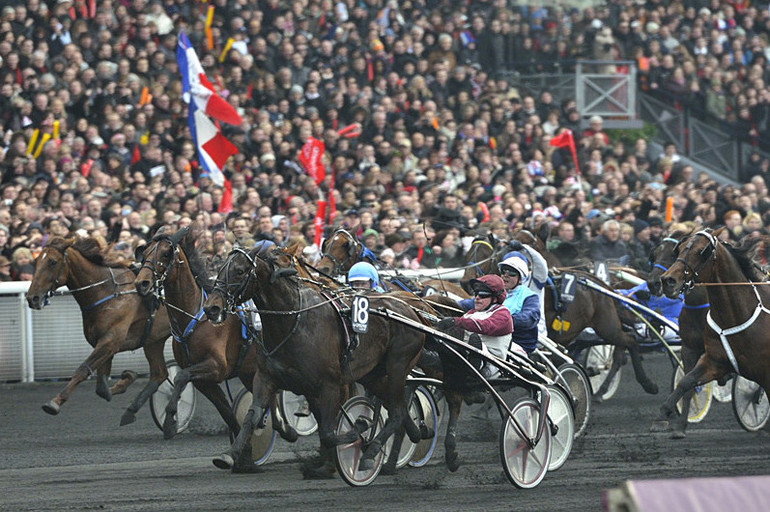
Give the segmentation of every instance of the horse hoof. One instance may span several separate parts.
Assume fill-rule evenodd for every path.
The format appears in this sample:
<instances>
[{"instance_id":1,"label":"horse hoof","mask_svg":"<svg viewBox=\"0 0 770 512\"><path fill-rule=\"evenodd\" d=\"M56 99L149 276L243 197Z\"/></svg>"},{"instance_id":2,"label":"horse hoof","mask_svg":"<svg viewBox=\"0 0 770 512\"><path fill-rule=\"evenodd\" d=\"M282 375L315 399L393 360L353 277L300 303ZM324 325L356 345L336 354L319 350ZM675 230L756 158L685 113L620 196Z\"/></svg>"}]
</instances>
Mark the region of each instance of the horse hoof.
<instances>
[{"instance_id":1,"label":"horse hoof","mask_svg":"<svg viewBox=\"0 0 770 512\"><path fill-rule=\"evenodd\" d=\"M232 467L231 472L235 474L251 474L262 473L265 469L253 464L248 465L238 465Z\"/></svg>"},{"instance_id":2,"label":"horse hoof","mask_svg":"<svg viewBox=\"0 0 770 512\"><path fill-rule=\"evenodd\" d=\"M603 396L600 394L596 394L592 396L592 402L596 404L600 404L604 402Z\"/></svg>"},{"instance_id":3,"label":"horse hoof","mask_svg":"<svg viewBox=\"0 0 770 512\"><path fill-rule=\"evenodd\" d=\"M373 469L374 467L374 461L372 458L364 457L359 461L358 470L359 471L369 471Z\"/></svg>"},{"instance_id":4,"label":"horse hoof","mask_svg":"<svg viewBox=\"0 0 770 512\"><path fill-rule=\"evenodd\" d=\"M121 416L120 426L124 426L132 423L136 421L136 417L134 413L135 412L129 411L128 410Z\"/></svg>"},{"instance_id":5,"label":"horse hoof","mask_svg":"<svg viewBox=\"0 0 770 512\"><path fill-rule=\"evenodd\" d=\"M234 461L232 457L228 454L223 454L218 457L212 460L213 463L217 468L225 470L229 470L234 468Z\"/></svg>"},{"instance_id":6,"label":"horse hoof","mask_svg":"<svg viewBox=\"0 0 770 512\"><path fill-rule=\"evenodd\" d=\"M435 431L431 428L426 425L422 425L421 424L420 429L421 440L431 439L436 436L435 435Z\"/></svg>"},{"instance_id":7,"label":"horse hoof","mask_svg":"<svg viewBox=\"0 0 770 512\"><path fill-rule=\"evenodd\" d=\"M280 434L281 438L288 442L293 443L297 441L299 437L297 431L292 427L286 424L286 430L278 430L279 434Z\"/></svg>"},{"instance_id":8,"label":"horse hoof","mask_svg":"<svg viewBox=\"0 0 770 512\"><path fill-rule=\"evenodd\" d=\"M133 383L137 378L138 377L137 373L131 370L124 370L121 374L121 378L122 380L126 380L128 381L127 385L129 385Z\"/></svg>"},{"instance_id":9,"label":"horse hoof","mask_svg":"<svg viewBox=\"0 0 770 512\"><path fill-rule=\"evenodd\" d=\"M97 389L96 394L103 399L108 402L112 400L112 394L109 389L103 390Z\"/></svg>"},{"instance_id":10,"label":"horse hoof","mask_svg":"<svg viewBox=\"0 0 770 512\"><path fill-rule=\"evenodd\" d=\"M666 420L657 420L652 423L650 428L650 432L656 433L661 432L666 432L671 430L670 423Z\"/></svg>"},{"instance_id":11,"label":"horse hoof","mask_svg":"<svg viewBox=\"0 0 770 512\"><path fill-rule=\"evenodd\" d=\"M670 437L672 439L682 439L686 438L686 434L684 431L678 430L673 430Z\"/></svg>"},{"instance_id":12,"label":"horse hoof","mask_svg":"<svg viewBox=\"0 0 770 512\"><path fill-rule=\"evenodd\" d=\"M447 453L446 459L446 463L449 471L453 473L457 471L460 465L457 452Z\"/></svg>"},{"instance_id":13,"label":"horse hoof","mask_svg":"<svg viewBox=\"0 0 770 512\"><path fill-rule=\"evenodd\" d=\"M169 440L173 438L177 433L177 425L176 421L170 421L164 422L163 431L165 440Z\"/></svg>"},{"instance_id":14,"label":"horse hoof","mask_svg":"<svg viewBox=\"0 0 770 512\"><path fill-rule=\"evenodd\" d=\"M60 405L53 401L50 401L42 406L43 411L51 415L57 415L60 411Z\"/></svg>"},{"instance_id":15,"label":"horse hoof","mask_svg":"<svg viewBox=\"0 0 770 512\"><path fill-rule=\"evenodd\" d=\"M657 384L653 383L655 382L648 381L643 385L643 389L649 394L655 395L658 394L659 389Z\"/></svg>"},{"instance_id":16,"label":"horse hoof","mask_svg":"<svg viewBox=\"0 0 770 512\"><path fill-rule=\"evenodd\" d=\"M380 472L380 476L381 475L391 476L396 474L396 468L395 464L384 464Z\"/></svg>"}]
</instances>

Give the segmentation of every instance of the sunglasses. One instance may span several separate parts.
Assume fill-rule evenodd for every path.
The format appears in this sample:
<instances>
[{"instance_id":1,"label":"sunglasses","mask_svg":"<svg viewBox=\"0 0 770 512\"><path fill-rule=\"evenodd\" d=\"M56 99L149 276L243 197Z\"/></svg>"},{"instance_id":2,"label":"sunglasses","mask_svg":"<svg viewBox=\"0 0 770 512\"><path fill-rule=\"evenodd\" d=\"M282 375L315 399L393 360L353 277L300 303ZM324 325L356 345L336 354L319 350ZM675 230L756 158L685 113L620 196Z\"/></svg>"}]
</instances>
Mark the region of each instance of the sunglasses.
<instances>
[{"instance_id":1,"label":"sunglasses","mask_svg":"<svg viewBox=\"0 0 770 512\"><path fill-rule=\"evenodd\" d=\"M491 293L482 291L478 291L474 293L474 296L483 299L489 298L493 295Z\"/></svg>"},{"instance_id":2,"label":"sunglasses","mask_svg":"<svg viewBox=\"0 0 770 512\"><path fill-rule=\"evenodd\" d=\"M501 269L500 271L501 275L514 277L514 276L518 277L519 273L515 270L511 269Z\"/></svg>"}]
</instances>

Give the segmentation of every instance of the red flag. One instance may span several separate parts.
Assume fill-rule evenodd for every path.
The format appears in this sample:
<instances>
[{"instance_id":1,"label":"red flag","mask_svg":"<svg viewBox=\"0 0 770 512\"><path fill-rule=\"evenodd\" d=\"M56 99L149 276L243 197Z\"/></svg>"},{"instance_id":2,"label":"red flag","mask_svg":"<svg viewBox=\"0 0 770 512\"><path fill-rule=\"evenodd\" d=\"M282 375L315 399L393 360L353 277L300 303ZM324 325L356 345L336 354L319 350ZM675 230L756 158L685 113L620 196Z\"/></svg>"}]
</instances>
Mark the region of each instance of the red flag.
<instances>
[{"instance_id":1,"label":"red flag","mask_svg":"<svg viewBox=\"0 0 770 512\"><path fill-rule=\"evenodd\" d=\"M232 199L232 185L230 179L225 179L224 184L223 194L217 211L220 213L228 213L233 210Z\"/></svg>"},{"instance_id":2,"label":"red flag","mask_svg":"<svg viewBox=\"0 0 770 512\"><path fill-rule=\"evenodd\" d=\"M138 143L134 145L132 156L130 163L132 165L140 161L141 159L141 154L139 149L139 145Z\"/></svg>"},{"instance_id":3,"label":"red flag","mask_svg":"<svg viewBox=\"0 0 770 512\"><path fill-rule=\"evenodd\" d=\"M560 134L555 136L550 139L550 145L559 148L567 147L570 149L575 167L576 174L579 175L580 173L574 139L572 132L568 129L564 129Z\"/></svg>"},{"instance_id":4,"label":"red flag","mask_svg":"<svg viewBox=\"0 0 770 512\"><path fill-rule=\"evenodd\" d=\"M324 221L326 208L326 202L320 199L317 203L317 212L314 221L315 232L314 239L314 243L316 247L320 250L321 244L321 237L324 225Z\"/></svg>"},{"instance_id":5,"label":"red flag","mask_svg":"<svg viewBox=\"0 0 770 512\"><path fill-rule=\"evenodd\" d=\"M322 163L322 157L325 150L325 146L323 142L310 136L302 147L299 154L298 159L300 163L309 176L313 178L317 185L325 178L325 169Z\"/></svg>"},{"instance_id":6,"label":"red flag","mask_svg":"<svg viewBox=\"0 0 770 512\"><path fill-rule=\"evenodd\" d=\"M328 194L329 216L329 222L332 223L337 215L336 202L334 196L334 184L335 174L332 170L330 177L330 182Z\"/></svg>"}]
</instances>

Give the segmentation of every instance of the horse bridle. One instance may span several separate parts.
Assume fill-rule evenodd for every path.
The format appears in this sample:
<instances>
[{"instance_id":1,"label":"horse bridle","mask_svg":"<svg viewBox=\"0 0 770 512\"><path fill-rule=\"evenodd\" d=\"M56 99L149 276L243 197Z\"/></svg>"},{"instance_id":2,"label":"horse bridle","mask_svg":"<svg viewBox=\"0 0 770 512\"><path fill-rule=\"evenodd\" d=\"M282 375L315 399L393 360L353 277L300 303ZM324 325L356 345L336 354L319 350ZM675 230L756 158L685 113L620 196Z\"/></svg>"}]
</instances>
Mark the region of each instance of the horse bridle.
<instances>
[{"instance_id":1,"label":"horse bridle","mask_svg":"<svg viewBox=\"0 0 770 512\"><path fill-rule=\"evenodd\" d=\"M657 262L654 258L654 249L650 257L651 268L658 268L664 272L668 271L668 268ZM660 242L659 246L666 242L672 243L674 246L675 250L680 241L674 238L668 237L664 237Z\"/></svg>"},{"instance_id":2,"label":"horse bridle","mask_svg":"<svg viewBox=\"0 0 770 512\"><path fill-rule=\"evenodd\" d=\"M363 252L363 248L360 252L358 249L359 242L351 233L344 229L338 229L329 240L331 242L333 238L340 234L344 234L348 239L350 246L348 250L348 259ZM322 256L331 260L334 265L331 275L338 275L342 269L344 264L347 259L340 261L330 253L328 254L324 252Z\"/></svg>"},{"instance_id":3,"label":"horse bridle","mask_svg":"<svg viewBox=\"0 0 770 512\"><path fill-rule=\"evenodd\" d=\"M481 269L481 265L493 259L495 253L495 249L489 241L481 239L483 240L476 240L472 242L472 248L473 254L472 259L467 262L467 266L470 268L474 268L478 276L484 275L484 271ZM479 245L484 245L490 248L491 252L490 256L478 262L473 261L477 255Z\"/></svg>"},{"instance_id":4,"label":"horse bridle","mask_svg":"<svg viewBox=\"0 0 770 512\"><path fill-rule=\"evenodd\" d=\"M704 230L696 233L692 236L685 247L685 251L689 252L695 240L696 236L700 235L708 239L709 245L700 251L701 260L700 264L696 267L691 266L684 258L678 256L674 263L679 262L684 266L683 281L680 291L684 291L692 289L699 274L710 261L716 261L716 251L719 241L709 232ZM675 249L679 255L678 248L679 242ZM710 252L707 254L707 249Z\"/></svg>"},{"instance_id":5,"label":"horse bridle","mask_svg":"<svg viewBox=\"0 0 770 512\"><path fill-rule=\"evenodd\" d=\"M232 250L225 262L218 272L213 290L220 293L225 299L225 308L227 313L235 313L237 307L241 302L237 299L242 299L244 292L248 287L257 267L256 260L244 249L240 246L235 246ZM246 277L241 283L231 283L228 278L230 266L238 253L247 259L251 267L248 272ZM224 278L221 277L224 271Z\"/></svg>"},{"instance_id":6,"label":"horse bridle","mask_svg":"<svg viewBox=\"0 0 770 512\"><path fill-rule=\"evenodd\" d=\"M115 280L115 276L112 268L109 268L110 278L106 278L101 280L78 288L68 289L66 293L74 294L74 293L97 287L111 281L113 284L114 290L113 294L101 299L90 305L80 309L87 311L111 298L127 293L131 293L130 291L122 292L118 292L118 287L124 284L131 284L129 283L119 283ZM62 255L61 267L58 270L56 278L51 286L44 296L43 301L44 306L49 304L49 299L54 296L60 294L55 291L60 287L66 285L66 280L63 284L60 280L62 272L66 269L68 264L67 257L67 250L71 248L68 246L62 251L53 247L48 247L45 249L55 250Z\"/></svg>"},{"instance_id":7,"label":"horse bridle","mask_svg":"<svg viewBox=\"0 0 770 512\"><path fill-rule=\"evenodd\" d=\"M143 262L140 271L146 268L150 269L153 275L153 285L152 283L153 294L158 298L162 299L162 294L163 286L170 272L178 258L179 252L179 248L178 244L174 242L170 236L164 235L153 239L156 243L151 252L152 256L152 260L150 265L147 257L143 257ZM169 264L162 263L158 259L158 252L161 241L169 243L173 251ZM157 270L162 267L162 274ZM179 260L180 265L183 262Z\"/></svg>"}]
</instances>

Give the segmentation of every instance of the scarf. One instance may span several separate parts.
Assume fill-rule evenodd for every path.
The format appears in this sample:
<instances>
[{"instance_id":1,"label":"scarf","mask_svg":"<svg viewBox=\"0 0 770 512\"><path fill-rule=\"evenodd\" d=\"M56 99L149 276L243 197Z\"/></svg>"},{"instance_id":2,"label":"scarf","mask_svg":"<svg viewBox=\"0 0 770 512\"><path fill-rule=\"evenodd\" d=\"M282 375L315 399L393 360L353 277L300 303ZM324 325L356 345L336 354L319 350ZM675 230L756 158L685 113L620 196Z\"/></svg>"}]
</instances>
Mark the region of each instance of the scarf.
<instances>
[{"instance_id":1,"label":"scarf","mask_svg":"<svg viewBox=\"0 0 770 512\"><path fill-rule=\"evenodd\" d=\"M503 304L512 314L518 314L521 310L525 299L530 296L536 294L525 286L520 285L508 292Z\"/></svg>"}]
</instances>

